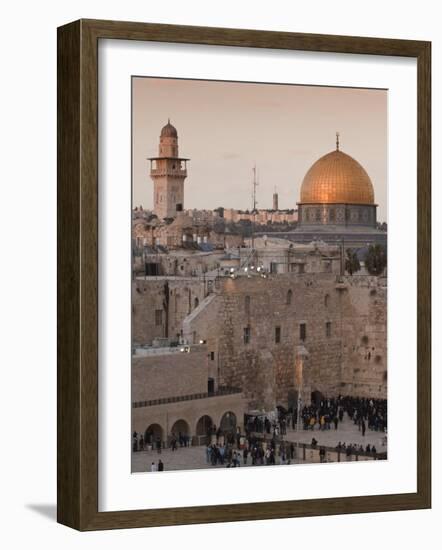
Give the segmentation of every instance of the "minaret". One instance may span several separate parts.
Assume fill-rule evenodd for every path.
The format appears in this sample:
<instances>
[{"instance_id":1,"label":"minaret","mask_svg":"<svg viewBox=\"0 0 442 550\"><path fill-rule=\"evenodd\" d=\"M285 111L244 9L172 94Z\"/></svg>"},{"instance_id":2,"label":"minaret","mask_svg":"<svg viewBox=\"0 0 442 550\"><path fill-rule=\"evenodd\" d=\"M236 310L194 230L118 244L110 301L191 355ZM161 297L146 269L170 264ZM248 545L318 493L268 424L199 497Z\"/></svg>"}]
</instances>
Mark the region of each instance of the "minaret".
<instances>
[{"instance_id":1,"label":"minaret","mask_svg":"<svg viewBox=\"0 0 442 550\"><path fill-rule=\"evenodd\" d=\"M159 156L150 158L150 175L154 184L154 212L159 219L172 218L176 217L177 213L183 210L184 206L184 181L187 176L187 162L189 159L179 157L178 152L178 137L176 128L168 122L161 130L159 148Z\"/></svg>"},{"instance_id":2,"label":"minaret","mask_svg":"<svg viewBox=\"0 0 442 550\"><path fill-rule=\"evenodd\" d=\"M273 210L277 211L278 209L279 211L278 204L278 194L275 187L273 195Z\"/></svg>"}]
</instances>

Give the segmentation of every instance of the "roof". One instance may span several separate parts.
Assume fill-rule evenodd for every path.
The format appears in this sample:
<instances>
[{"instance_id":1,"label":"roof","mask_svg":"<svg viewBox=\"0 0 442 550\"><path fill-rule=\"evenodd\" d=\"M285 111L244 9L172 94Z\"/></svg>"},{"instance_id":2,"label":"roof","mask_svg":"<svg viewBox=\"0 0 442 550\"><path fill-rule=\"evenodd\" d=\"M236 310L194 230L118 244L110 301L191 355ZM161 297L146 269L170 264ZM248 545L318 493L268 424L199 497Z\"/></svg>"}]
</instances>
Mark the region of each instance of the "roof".
<instances>
[{"instance_id":1,"label":"roof","mask_svg":"<svg viewBox=\"0 0 442 550\"><path fill-rule=\"evenodd\" d=\"M365 169L351 156L339 150L335 150L325 155L315 162L308 171L304 178L301 189L300 203L315 204L374 204L374 192L372 183Z\"/></svg>"},{"instance_id":2,"label":"roof","mask_svg":"<svg viewBox=\"0 0 442 550\"><path fill-rule=\"evenodd\" d=\"M168 122L162 129L161 132L161 137L170 137L177 138L177 131L175 127L171 124L169 119Z\"/></svg>"}]
</instances>

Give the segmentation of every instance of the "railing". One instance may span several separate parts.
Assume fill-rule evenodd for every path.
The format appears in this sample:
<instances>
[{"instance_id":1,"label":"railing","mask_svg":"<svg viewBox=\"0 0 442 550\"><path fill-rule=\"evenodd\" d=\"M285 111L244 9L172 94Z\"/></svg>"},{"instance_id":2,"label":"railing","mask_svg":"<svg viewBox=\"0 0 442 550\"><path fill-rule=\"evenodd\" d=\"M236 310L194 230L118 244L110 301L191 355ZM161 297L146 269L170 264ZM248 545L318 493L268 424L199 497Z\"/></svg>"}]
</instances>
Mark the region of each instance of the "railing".
<instances>
[{"instance_id":1,"label":"railing","mask_svg":"<svg viewBox=\"0 0 442 550\"><path fill-rule=\"evenodd\" d=\"M187 170L183 169L174 169L176 170L168 169L170 170L164 169L152 169L149 173L153 176L174 176L187 177Z\"/></svg>"},{"instance_id":2,"label":"railing","mask_svg":"<svg viewBox=\"0 0 442 550\"><path fill-rule=\"evenodd\" d=\"M302 449L302 460L304 461L308 460L305 451L310 450L312 456L314 451L318 451L318 458L321 447L325 450L325 460L329 462L340 462L365 460L387 460L387 452L385 451L374 453L352 449L351 453L347 455L347 449L338 449L335 447L331 447L320 445L314 445L303 443L299 445ZM335 455L337 460L330 460L330 455ZM296 449L296 443L294 442L295 447Z\"/></svg>"},{"instance_id":3,"label":"railing","mask_svg":"<svg viewBox=\"0 0 442 550\"><path fill-rule=\"evenodd\" d=\"M147 407L171 403L175 403L183 401L188 401L192 400L209 398L227 395L238 394L242 392L241 388L231 387L223 387L214 392L206 392L186 395L180 396L176 396L151 400L134 402L132 404L132 408L136 408Z\"/></svg>"}]
</instances>

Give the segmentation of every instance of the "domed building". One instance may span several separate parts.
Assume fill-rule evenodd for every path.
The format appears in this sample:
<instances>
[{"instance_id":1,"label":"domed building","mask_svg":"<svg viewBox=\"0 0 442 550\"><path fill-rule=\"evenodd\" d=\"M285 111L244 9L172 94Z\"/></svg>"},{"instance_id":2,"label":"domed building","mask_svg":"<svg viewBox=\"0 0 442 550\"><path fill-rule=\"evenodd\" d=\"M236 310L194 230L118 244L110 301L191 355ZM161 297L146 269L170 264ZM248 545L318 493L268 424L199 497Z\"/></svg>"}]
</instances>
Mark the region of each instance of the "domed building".
<instances>
[{"instance_id":1,"label":"domed building","mask_svg":"<svg viewBox=\"0 0 442 550\"><path fill-rule=\"evenodd\" d=\"M363 166L352 157L339 149L339 136L337 133L336 150L323 156L313 164L304 177L301 188L300 199L298 203L298 226L293 235L293 240L304 242L320 239L326 242L335 242L342 239L351 246L364 246L368 243L386 244L386 233L377 229L376 207L373 185L369 176Z\"/></svg>"}]
</instances>

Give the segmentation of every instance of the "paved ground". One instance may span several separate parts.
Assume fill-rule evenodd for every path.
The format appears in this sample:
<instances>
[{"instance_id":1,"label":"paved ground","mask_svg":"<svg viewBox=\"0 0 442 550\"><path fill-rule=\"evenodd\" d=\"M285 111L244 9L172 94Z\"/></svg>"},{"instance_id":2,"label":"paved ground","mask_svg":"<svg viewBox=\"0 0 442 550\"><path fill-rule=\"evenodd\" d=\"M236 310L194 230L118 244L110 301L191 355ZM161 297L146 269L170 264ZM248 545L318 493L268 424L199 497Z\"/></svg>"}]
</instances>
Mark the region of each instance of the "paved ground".
<instances>
[{"instance_id":1,"label":"paved ground","mask_svg":"<svg viewBox=\"0 0 442 550\"><path fill-rule=\"evenodd\" d=\"M362 444L365 448L367 444L375 445L378 452L385 452L387 449L386 445L382 445L383 433L367 430L364 437L351 420L345 417L343 422L339 425L338 430L333 429L322 431L317 429L297 432L289 429L283 439L290 441L310 444L313 436L318 441L318 445L324 445L328 447L335 447L339 442L349 444ZM214 468L214 466L207 464L205 446L196 446L198 447L180 448L174 452L169 449L162 450L161 455L155 451L145 451L132 454L132 472L149 472L152 462L157 463L160 457L165 466L165 470L188 470L206 468ZM319 462L318 452L307 450L306 457L306 462ZM338 456L329 453L327 457L328 461L336 461ZM341 460L346 460L343 454ZM251 467L250 456L248 462ZM217 467L225 467L218 465Z\"/></svg>"}]
</instances>

